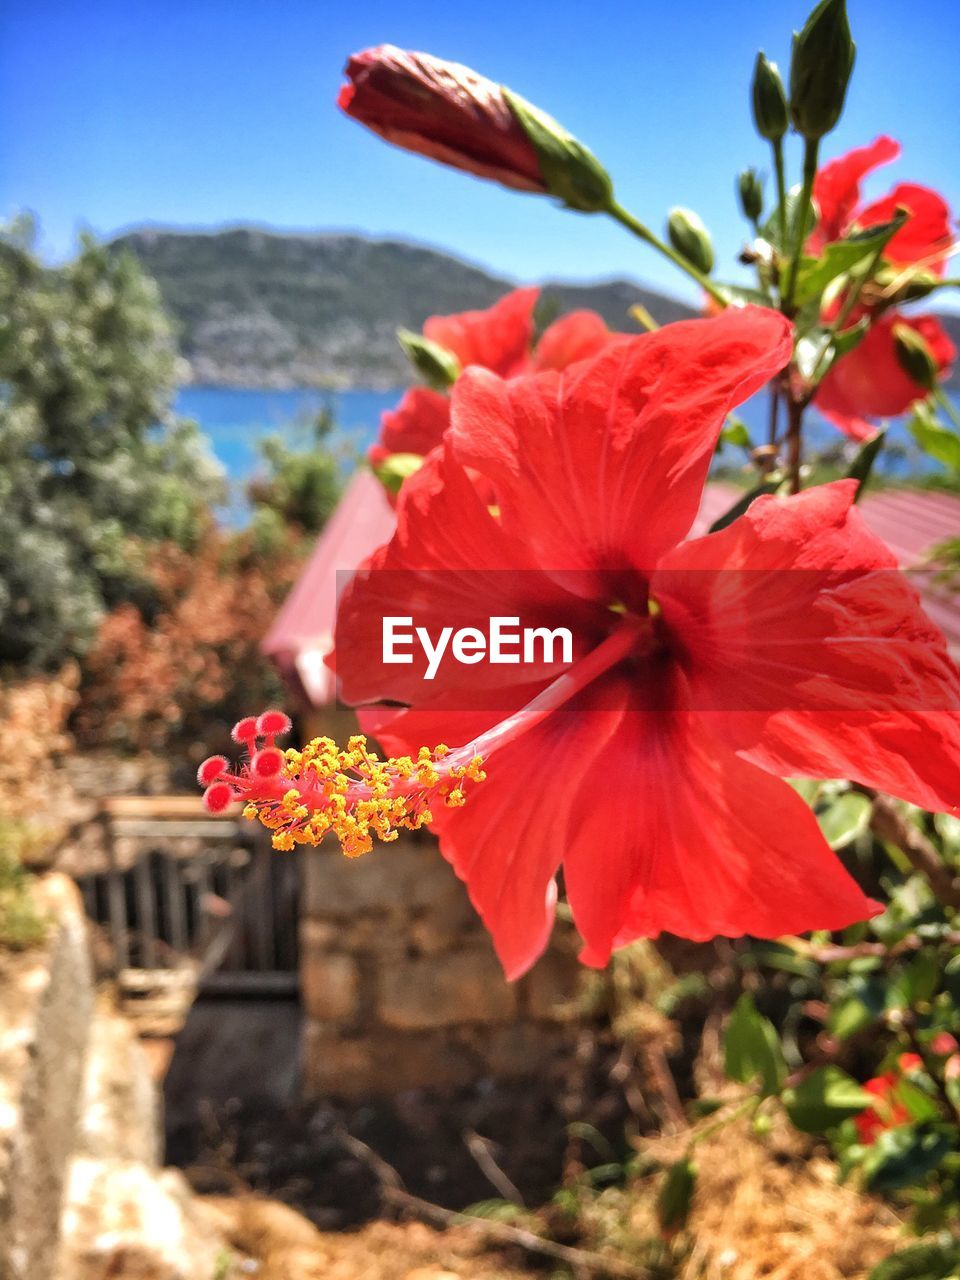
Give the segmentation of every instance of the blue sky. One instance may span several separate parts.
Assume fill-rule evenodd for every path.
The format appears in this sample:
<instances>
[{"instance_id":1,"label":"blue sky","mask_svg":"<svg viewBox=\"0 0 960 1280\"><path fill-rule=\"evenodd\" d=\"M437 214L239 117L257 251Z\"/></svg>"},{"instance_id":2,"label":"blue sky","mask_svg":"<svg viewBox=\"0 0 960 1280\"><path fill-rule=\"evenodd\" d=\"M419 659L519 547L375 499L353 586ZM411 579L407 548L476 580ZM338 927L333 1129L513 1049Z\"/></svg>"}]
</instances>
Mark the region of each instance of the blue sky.
<instances>
[{"instance_id":1,"label":"blue sky","mask_svg":"<svg viewBox=\"0 0 960 1280\"><path fill-rule=\"evenodd\" d=\"M492 0L469 6L444 0L331 2L327 0L0 0L0 217L31 208L42 222L44 251L55 257L68 253L78 225L103 233L146 222L193 227L251 220L284 228L353 228L433 243L515 278L589 278L625 274L690 297L674 269L605 220L562 212L543 199L509 193L392 149L340 115L333 104L347 53L385 40L466 62L545 107L593 148L613 174L621 202L657 229L673 203L694 207L714 232L720 264L732 263L743 233L733 194L734 174L748 163L768 168L768 158L750 123L746 88L757 48L786 63L791 30L801 24L812 0L719 0L654 1ZM888 131L903 142L904 157L874 181L877 193L897 177L938 186L960 210L960 143L954 126L960 6L953 0L848 0L859 55L844 123L826 142L828 156Z\"/></svg>"}]
</instances>

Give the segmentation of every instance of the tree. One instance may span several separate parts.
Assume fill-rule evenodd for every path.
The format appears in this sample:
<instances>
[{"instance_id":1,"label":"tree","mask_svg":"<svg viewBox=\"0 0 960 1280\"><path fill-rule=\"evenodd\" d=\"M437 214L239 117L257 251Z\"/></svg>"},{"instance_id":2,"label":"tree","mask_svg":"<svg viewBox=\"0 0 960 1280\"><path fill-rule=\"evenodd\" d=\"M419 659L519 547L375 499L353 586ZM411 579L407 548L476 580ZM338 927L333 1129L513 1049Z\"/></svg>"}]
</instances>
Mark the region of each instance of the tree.
<instances>
[{"instance_id":1,"label":"tree","mask_svg":"<svg viewBox=\"0 0 960 1280\"><path fill-rule=\"evenodd\" d=\"M149 598L150 589L143 572L146 543L169 540L186 549L198 542L222 483L221 473L195 425L175 418L171 408L177 370L177 351L155 287L130 255L114 255L85 235L76 258L61 268L46 268L37 259L33 222L23 218L0 233L0 659L42 668L86 650L104 613L121 599Z\"/></svg>"}]
</instances>

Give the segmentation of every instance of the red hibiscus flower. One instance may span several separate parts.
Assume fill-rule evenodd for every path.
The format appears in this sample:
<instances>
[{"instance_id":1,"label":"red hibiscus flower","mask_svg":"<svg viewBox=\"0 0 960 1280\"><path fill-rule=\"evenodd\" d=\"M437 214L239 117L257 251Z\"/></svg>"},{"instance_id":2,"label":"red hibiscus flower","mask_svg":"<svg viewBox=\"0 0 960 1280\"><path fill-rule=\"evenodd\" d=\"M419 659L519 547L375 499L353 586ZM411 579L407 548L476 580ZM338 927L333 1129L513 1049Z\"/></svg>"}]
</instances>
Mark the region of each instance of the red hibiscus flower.
<instances>
[{"instance_id":1,"label":"red hibiscus flower","mask_svg":"<svg viewBox=\"0 0 960 1280\"><path fill-rule=\"evenodd\" d=\"M868 146L854 149L823 166L816 175L813 194L819 209L819 222L807 243L807 251L817 255L826 244L843 238L854 231L889 221L898 207L908 209L909 217L903 228L891 239L883 253L891 264L906 266L921 264L928 270L942 275L947 251L952 241L949 206L937 192L920 184L900 183L884 197L868 204L861 204L860 184L865 176L881 165L900 156L900 145L889 137L881 136Z\"/></svg>"},{"instance_id":2,"label":"red hibiscus flower","mask_svg":"<svg viewBox=\"0 0 960 1280\"><path fill-rule=\"evenodd\" d=\"M889 221L900 207L908 210L909 218L884 249L884 258L895 267L917 266L941 275L952 238L949 208L939 193L918 184L899 184L886 196L867 204L861 202L861 182L870 172L900 155L900 144L883 135L867 146L855 149L825 165L817 174L813 193L819 209L819 222L807 243L807 252L818 255L826 245L858 230ZM892 333L894 324L908 324L923 335L945 377L956 354L949 337L932 316L907 317L889 312L876 316L868 336L850 353L839 361L823 381L816 394L816 407L849 437L861 441L875 433L878 419L898 416L928 392L905 374L895 354ZM871 312L861 306L851 317L851 323Z\"/></svg>"},{"instance_id":3,"label":"red hibiscus flower","mask_svg":"<svg viewBox=\"0 0 960 1280\"><path fill-rule=\"evenodd\" d=\"M898 1094L903 1076L921 1070L924 1064L918 1054L906 1053L899 1056L896 1069L866 1081L863 1087L869 1093L874 1095L875 1101L858 1115L853 1118L860 1142L865 1145L872 1145L883 1131L909 1123L910 1113Z\"/></svg>"},{"instance_id":4,"label":"red hibiscus flower","mask_svg":"<svg viewBox=\"0 0 960 1280\"><path fill-rule=\"evenodd\" d=\"M943 378L947 377L956 356L956 348L938 321L930 315L910 316L892 310L875 317L867 334L855 348L837 362L818 387L815 399L817 409L852 439L861 441L876 433L878 420L897 416L907 411L914 402L925 397L929 392L908 375L897 358L893 336L895 325L905 325L915 330L924 338ZM856 308L851 318L854 323L865 311Z\"/></svg>"},{"instance_id":5,"label":"red hibiscus flower","mask_svg":"<svg viewBox=\"0 0 960 1280\"><path fill-rule=\"evenodd\" d=\"M390 143L511 188L541 193L548 191L534 147L507 102L502 87L462 65L383 44L350 57L345 71L350 82L341 91L337 102L342 110Z\"/></svg>"},{"instance_id":6,"label":"red hibiscus flower","mask_svg":"<svg viewBox=\"0 0 960 1280\"><path fill-rule=\"evenodd\" d=\"M586 310L572 312L550 324L533 350L534 326L533 314L541 291L534 286L510 292L487 309L427 318L423 335L452 353L462 367L479 366L507 378L538 369L562 369L597 352L617 337L596 313ZM397 409L382 414L380 436L367 455L375 467L393 453L425 455L439 444L449 424L449 399L441 393L419 387L406 391Z\"/></svg>"},{"instance_id":7,"label":"red hibiscus flower","mask_svg":"<svg viewBox=\"0 0 960 1280\"><path fill-rule=\"evenodd\" d=\"M446 395L425 387L414 387L406 391L396 409L386 411L382 414L378 441L368 449L368 459L375 468L393 454L409 454L426 455L439 443L449 424L449 400Z\"/></svg>"},{"instance_id":8,"label":"red hibiscus flower","mask_svg":"<svg viewBox=\"0 0 960 1280\"><path fill-rule=\"evenodd\" d=\"M790 358L791 326L773 311L747 307L618 343L570 369L505 380L473 368L454 386L451 431L400 495L397 535L352 582L341 605L337 637L342 695L357 705L387 698L406 707L363 716L390 752L415 753L421 743L450 741L458 767L481 756L486 777L462 807L443 807L431 816L444 854L463 878L510 977L523 973L542 951L551 928L559 867L589 965L603 965L616 945L665 931L696 939L841 928L876 911L828 847L810 810L780 775L846 776L937 810L960 802L960 676L886 547L869 532L854 504L853 482L820 487L788 499L764 498L722 532L684 543L698 508L713 451L727 411L763 386ZM357 640L372 618L409 613L434 633L468 608L491 617L528 613L550 626L571 626L579 641L565 666L444 666L428 685L414 667L384 668L380 652ZM493 488L495 506L477 497L474 472Z\"/></svg>"}]
</instances>

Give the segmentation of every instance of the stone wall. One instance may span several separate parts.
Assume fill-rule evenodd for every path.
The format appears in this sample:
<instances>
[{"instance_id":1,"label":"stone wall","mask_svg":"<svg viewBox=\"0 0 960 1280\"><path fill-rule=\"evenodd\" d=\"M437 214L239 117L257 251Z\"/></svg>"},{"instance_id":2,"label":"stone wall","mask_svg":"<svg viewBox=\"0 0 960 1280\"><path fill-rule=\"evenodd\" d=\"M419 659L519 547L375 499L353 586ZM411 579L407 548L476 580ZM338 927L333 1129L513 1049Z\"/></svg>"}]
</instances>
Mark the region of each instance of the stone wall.
<instances>
[{"instance_id":1,"label":"stone wall","mask_svg":"<svg viewBox=\"0 0 960 1280\"><path fill-rule=\"evenodd\" d=\"M93 996L92 979L78 894L70 882L58 875L37 883L37 905L49 921L47 943L21 953L0 952L0 1276L5 1280L49 1280L58 1242L56 1229L69 1156L73 1147L78 1117L77 1098L81 1085Z\"/></svg>"},{"instance_id":2,"label":"stone wall","mask_svg":"<svg viewBox=\"0 0 960 1280\"><path fill-rule=\"evenodd\" d=\"M214 1274L224 1242L178 1172L158 1168L159 1130L156 1098L144 1053L130 1025L116 1014L107 999L95 996L82 904L75 886L64 876L53 874L34 882L36 902L48 922L47 941L20 953L0 950L0 1280L100 1280L135 1276L142 1280L206 1280Z\"/></svg>"},{"instance_id":3,"label":"stone wall","mask_svg":"<svg viewBox=\"0 0 960 1280\"><path fill-rule=\"evenodd\" d=\"M301 921L301 972L304 1009L304 1086L307 1096L332 1095L357 1098L424 1087L453 1088L493 1075L500 1079L537 1074L549 1060L566 1051L574 1033L575 1003L583 973L576 963L576 939L561 927L551 949L523 981L507 984L486 933L465 892L429 834L414 833L359 859L345 859L335 848L304 851Z\"/></svg>"}]
</instances>

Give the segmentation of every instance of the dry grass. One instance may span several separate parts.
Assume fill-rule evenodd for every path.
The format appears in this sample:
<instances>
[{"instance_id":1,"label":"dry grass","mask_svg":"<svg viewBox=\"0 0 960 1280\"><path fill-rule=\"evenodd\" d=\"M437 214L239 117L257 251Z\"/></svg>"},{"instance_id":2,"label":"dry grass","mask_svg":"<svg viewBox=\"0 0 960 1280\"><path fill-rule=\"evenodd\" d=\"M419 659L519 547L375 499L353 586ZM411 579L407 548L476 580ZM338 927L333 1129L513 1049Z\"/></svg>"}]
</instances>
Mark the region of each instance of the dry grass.
<instances>
[{"instance_id":1,"label":"dry grass","mask_svg":"<svg viewBox=\"0 0 960 1280\"><path fill-rule=\"evenodd\" d=\"M811 1151L807 1141L784 1125L775 1125L772 1134L760 1141L745 1122L724 1128L697 1148L698 1187L690 1220L691 1249L678 1274L684 1280L862 1280L876 1264L903 1243L901 1222L886 1202L837 1183L835 1163Z\"/></svg>"}]
</instances>

